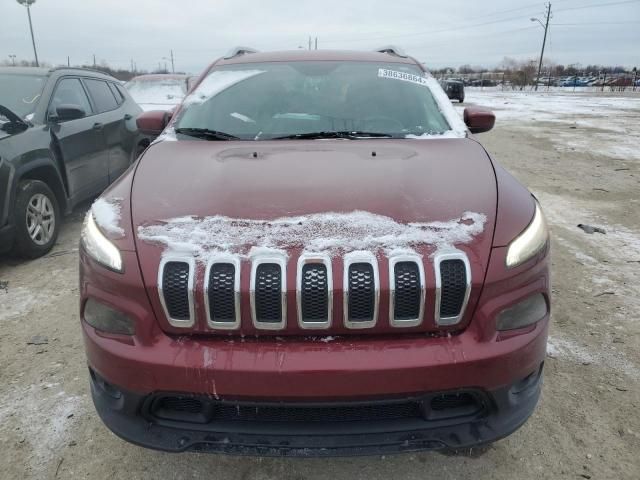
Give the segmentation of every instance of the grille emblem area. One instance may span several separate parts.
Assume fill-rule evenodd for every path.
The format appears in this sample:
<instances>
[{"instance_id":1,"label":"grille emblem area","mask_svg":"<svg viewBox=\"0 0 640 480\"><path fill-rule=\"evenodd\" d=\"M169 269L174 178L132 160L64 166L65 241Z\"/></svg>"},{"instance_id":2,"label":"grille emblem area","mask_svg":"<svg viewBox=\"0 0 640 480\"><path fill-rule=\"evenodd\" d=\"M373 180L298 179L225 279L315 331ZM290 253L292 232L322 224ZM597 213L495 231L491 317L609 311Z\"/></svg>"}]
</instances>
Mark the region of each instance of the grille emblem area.
<instances>
[{"instance_id":1,"label":"grille emblem area","mask_svg":"<svg viewBox=\"0 0 640 480\"><path fill-rule=\"evenodd\" d=\"M278 330L285 328L286 324L286 255L259 256L252 258L252 265L250 287L250 293L252 320L255 327L259 329Z\"/></svg>"},{"instance_id":2,"label":"grille emblem area","mask_svg":"<svg viewBox=\"0 0 640 480\"><path fill-rule=\"evenodd\" d=\"M299 257L297 268L297 283L296 288L298 323L302 329L327 329L331 324L333 305L333 288L332 265L330 257L323 255L303 255Z\"/></svg>"},{"instance_id":3,"label":"grille emblem area","mask_svg":"<svg viewBox=\"0 0 640 480\"><path fill-rule=\"evenodd\" d=\"M237 257L229 256L221 256L210 259L206 267L204 284L205 288L204 296L207 315L207 322L210 327L216 329L239 329L241 316L240 305L240 261Z\"/></svg>"},{"instance_id":4,"label":"grille emblem area","mask_svg":"<svg viewBox=\"0 0 640 480\"><path fill-rule=\"evenodd\" d=\"M380 288L379 283L378 262L376 256L369 252L353 252L346 255L344 261L343 307L344 313L344 323L347 328L354 329L370 328L376 325L378 314L378 308Z\"/></svg>"}]
</instances>

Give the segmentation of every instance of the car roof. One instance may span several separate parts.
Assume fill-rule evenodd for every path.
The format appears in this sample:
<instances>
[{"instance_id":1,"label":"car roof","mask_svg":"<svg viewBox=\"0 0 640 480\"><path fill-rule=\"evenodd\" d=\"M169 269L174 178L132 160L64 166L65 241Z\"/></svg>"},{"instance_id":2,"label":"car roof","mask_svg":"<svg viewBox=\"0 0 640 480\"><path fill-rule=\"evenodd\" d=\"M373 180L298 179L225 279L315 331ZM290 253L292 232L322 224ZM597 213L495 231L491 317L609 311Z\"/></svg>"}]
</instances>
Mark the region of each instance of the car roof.
<instances>
[{"instance_id":1,"label":"car roof","mask_svg":"<svg viewBox=\"0 0 640 480\"><path fill-rule=\"evenodd\" d=\"M54 74L58 75L71 74L89 76L93 76L107 80L116 81L118 80L110 75L100 71L87 68L69 67L55 67L51 68L41 67L14 67L0 67L0 74L16 74L23 75L46 76Z\"/></svg>"},{"instance_id":2,"label":"car roof","mask_svg":"<svg viewBox=\"0 0 640 480\"><path fill-rule=\"evenodd\" d=\"M217 66L235 64L279 62L314 61L343 61L366 62L394 63L419 65L417 61L411 57L405 57L388 53L384 53L369 51L329 50L306 50L300 49L299 50L268 52L260 52L237 55L231 58L223 58L214 63Z\"/></svg>"},{"instance_id":3,"label":"car roof","mask_svg":"<svg viewBox=\"0 0 640 480\"><path fill-rule=\"evenodd\" d=\"M184 80L190 77L185 74L146 74L144 75L140 75L133 78L129 81L141 81L158 80L169 79Z\"/></svg>"}]
</instances>

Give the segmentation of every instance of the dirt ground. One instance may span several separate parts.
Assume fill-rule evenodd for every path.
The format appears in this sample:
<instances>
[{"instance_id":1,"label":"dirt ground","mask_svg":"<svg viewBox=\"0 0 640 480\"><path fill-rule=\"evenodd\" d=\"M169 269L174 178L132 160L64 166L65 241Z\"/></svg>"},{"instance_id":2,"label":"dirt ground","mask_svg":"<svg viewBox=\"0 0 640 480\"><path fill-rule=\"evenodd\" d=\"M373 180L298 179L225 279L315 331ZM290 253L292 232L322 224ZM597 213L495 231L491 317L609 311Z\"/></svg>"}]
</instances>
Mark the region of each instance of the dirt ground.
<instances>
[{"instance_id":1,"label":"dirt ground","mask_svg":"<svg viewBox=\"0 0 640 480\"><path fill-rule=\"evenodd\" d=\"M516 434L487 448L453 455L434 452L382 457L327 459L269 459L155 452L129 445L109 432L95 414L88 391L88 378L78 320L77 247L83 208L66 219L58 244L49 256L29 263L0 258L0 479L47 478L143 478L318 479L361 478L370 480L391 478L486 479L640 479L640 160L637 152L603 148L602 134L627 145L633 129L640 125L640 95L615 107L624 120L612 128L613 114L603 115L597 106L583 111L553 112L558 99L547 95L535 107L552 113L542 118L522 117L509 110L519 98L469 91L468 102L487 103L496 108L498 120L495 130L480 137L490 152L540 198L551 226L553 237L553 317L543 396L534 416ZM603 227L607 233L589 235L577 228L577 223ZM28 344L37 335L47 338L42 345Z\"/></svg>"}]
</instances>

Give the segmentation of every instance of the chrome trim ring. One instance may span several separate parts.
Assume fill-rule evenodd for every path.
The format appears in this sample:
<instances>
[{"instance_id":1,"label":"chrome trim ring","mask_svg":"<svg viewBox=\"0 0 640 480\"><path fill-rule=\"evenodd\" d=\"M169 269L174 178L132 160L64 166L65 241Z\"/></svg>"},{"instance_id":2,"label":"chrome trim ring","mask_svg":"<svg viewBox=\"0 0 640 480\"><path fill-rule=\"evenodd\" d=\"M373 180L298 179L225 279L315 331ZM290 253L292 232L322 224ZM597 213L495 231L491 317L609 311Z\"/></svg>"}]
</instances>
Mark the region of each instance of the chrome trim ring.
<instances>
[{"instance_id":1,"label":"chrome trim ring","mask_svg":"<svg viewBox=\"0 0 640 480\"><path fill-rule=\"evenodd\" d=\"M286 326L287 310L286 293L287 257L285 253L274 252L269 254L253 256L252 261L250 281L250 298L252 323L256 329L265 330L283 330ZM281 317L280 322L259 322L256 315L255 286L256 282L256 274L258 266L264 264L276 264L280 266L281 270Z\"/></svg>"},{"instance_id":2,"label":"chrome trim ring","mask_svg":"<svg viewBox=\"0 0 640 480\"><path fill-rule=\"evenodd\" d=\"M206 311L207 324L209 328L214 329L233 330L239 328L241 323L241 313L240 276L241 263L239 258L235 256L226 254L212 256L208 261L206 267L204 283L204 299ZM234 302L235 318L233 322L216 322L211 318L211 314L209 298L209 286L210 276L212 268L216 264L232 264L234 267Z\"/></svg>"},{"instance_id":3,"label":"chrome trim ring","mask_svg":"<svg viewBox=\"0 0 640 480\"><path fill-rule=\"evenodd\" d=\"M196 265L195 259L193 257L169 255L162 257L158 270L157 288L162 306L166 317L171 326L179 328L188 328L194 326L195 322L194 293L194 284ZM170 316L165 300L162 284L163 276L165 265L170 262L177 262L186 263L189 265L188 290L189 314L189 319L185 320L181 319L175 319Z\"/></svg>"},{"instance_id":4,"label":"chrome trim ring","mask_svg":"<svg viewBox=\"0 0 640 480\"><path fill-rule=\"evenodd\" d=\"M440 326L450 326L458 324L463 318L469 298L471 290L471 273L470 264L467 255L462 251L455 249L451 249L438 252L434 255L434 264L436 288L435 291L435 308L434 312L436 324ZM440 317L441 290L442 286L440 264L446 260L462 260L465 266L466 274L466 289L465 296L459 314L453 317Z\"/></svg>"},{"instance_id":5,"label":"chrome trim ring","mask_svg":"<svg viewBox=\"0 0 640 480\"><path fill-rule=\"evenodd\" d=\"M331 258L327 255L319 254L302 254L299 258L297 264L296 289L297 311L298 325L303 329L325 329L330 328L333 315L333 289L332 266ZM325 265L327 272L327 319L322 322L305 322L302 315L302 295L303 267L308 264L321 264Z\"/></svg>"},{"instance_id":6,"label":"chrome trim ring","mask_svg":"<svg viewBox=\"0 0 640 480\"><path fill-rule=\"evenodd\" d=\"M380 291L378 261L373 253L366 251L357 251L348 253L344 257L343 284L343 314L345 327L351 329L362 329L374 327L377 323L378 315ZM372 320L368 321L352 321L349 317L349 301L350 297L349 284L349 266L355 263L367 263L372 265L374 278L374 311Z\"/></svg>"},{"instance_id":7,"label":"chrome trim ring","mask_svg":"<svg viewBox=\"0 0 640 480\"><path fill-rule=\"evenodd\" d=\"M421 256L417 254L398 254L389 257L389 280L390 284L389 305L389 314L390 324L395 327L414 327L420 325L424 319L425 299L425 275L423 262ZM395 300L396 296L395 273L395 264L405 262L415 263L418 267L420 286L420 298L419 313L417 318L409 319L395 319Z\"/></svg>"}]
</instances>

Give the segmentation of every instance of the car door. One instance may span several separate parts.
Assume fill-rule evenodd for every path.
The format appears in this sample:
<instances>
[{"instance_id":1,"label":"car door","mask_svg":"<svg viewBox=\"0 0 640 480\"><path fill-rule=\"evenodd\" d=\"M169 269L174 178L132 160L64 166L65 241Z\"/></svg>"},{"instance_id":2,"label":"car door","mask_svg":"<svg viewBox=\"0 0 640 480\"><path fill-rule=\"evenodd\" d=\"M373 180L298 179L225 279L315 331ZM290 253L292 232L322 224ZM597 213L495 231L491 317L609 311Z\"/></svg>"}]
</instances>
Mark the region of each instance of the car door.
<instances>
[{"instance_id":1,"label":"car door","mask_svg":"<svg viewBox=\"0 0 640 480\"><path fill-rule=\"evenodd\" d=\"M100 122L94 108L91 104L81 81L78 77L62 77L57 83L49 105L48 113L50 129L53 141L61 154L66 175L71 203L74 204L104 189L108 184L108 151ZM56 108L63 105L73 105L82 109L85 113L84 117L76 119L63 121L57 118Z\"/></svg>"},{"instance_id":2,"label":"car door","mask_svg":"<svg viewBox=\"0 0 640 480\"><path fill-rule=\"evenodd\" d=\"M128 139L126 121L128 116L121 106L125 102L121 95L106 80L89 78L82 79L98 112L98 117L102 127L108 153L108 169L109 182L113 181L130 165L130 147L127 143Z\"/></svg>"}]
</instances>

